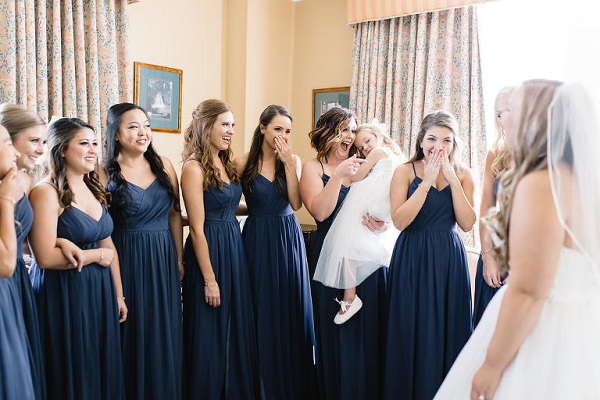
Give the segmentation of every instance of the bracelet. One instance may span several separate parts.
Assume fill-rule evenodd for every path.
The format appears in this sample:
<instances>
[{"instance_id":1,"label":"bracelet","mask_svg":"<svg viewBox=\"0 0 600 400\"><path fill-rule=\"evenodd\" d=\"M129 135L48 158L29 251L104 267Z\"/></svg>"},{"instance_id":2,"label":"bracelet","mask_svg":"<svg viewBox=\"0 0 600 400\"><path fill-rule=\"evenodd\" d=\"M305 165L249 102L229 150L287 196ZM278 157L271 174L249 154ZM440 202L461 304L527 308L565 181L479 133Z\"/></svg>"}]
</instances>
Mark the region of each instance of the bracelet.
<instances>
[{"instance_id":1,"label":"bracelet","mask_svg":"<svg viewBox=\"0 0 600 400\"><path fill-rule=\"evenodd\" d=\"M17 201L13 198L8 196L4 196L0 195L0 199L6 200L11 202L14 205L16 205Z\"/></svg>"},{"instance_id":2,"label":"bracelet","mask_svg":"<svg viewBox=\"0 0 600 400\"><path fill-rule=\"evenodd\" d=\"M427 195L429 191L429 189L425 189L422 185L421 187L422 183L421 182L418 186L418 188L422 189Z\"/></svg>"},{"instance_id":3,"label":"bracelet","mask_svg":"<svg viewBox=\"0 0 600 400\"><path fill-rule=\"evenodd\" d=\"M206 287L217 284L217 283L216 279L215 281L209 282L210 283L205 282L204 286Z\"/></svg>"},{"instance_id":4,"label":"bracelet","mask_svg":"<svg viewBox=\"0 0 600 400\"><path fill-rule=\"evenodd\" d=\"M494 248L489 248L489 249L482 251L481 254L482 255L494 250Z\"/></svg>"},{"instance_id":5,"label":"bracelet","mask_svg":"<svg viewBox=\"0 0 600 400\"><path fill-rule=\"evenodd\" d=\"M125 297L123 296L117 296L117 299L120 299L125 300Z\"/></svg>"},{"instance_id":6,"label":"bracelet","mask_svg":"<svg viewBox=\"0 0 600 400\"><path fill-rule=\"evenodd\" d=\"M98 261L102 261L104 259L103 254L103 252L101 248L98 248L98 249L100 252L100 260Z\"/></svg>"}]
</instances>

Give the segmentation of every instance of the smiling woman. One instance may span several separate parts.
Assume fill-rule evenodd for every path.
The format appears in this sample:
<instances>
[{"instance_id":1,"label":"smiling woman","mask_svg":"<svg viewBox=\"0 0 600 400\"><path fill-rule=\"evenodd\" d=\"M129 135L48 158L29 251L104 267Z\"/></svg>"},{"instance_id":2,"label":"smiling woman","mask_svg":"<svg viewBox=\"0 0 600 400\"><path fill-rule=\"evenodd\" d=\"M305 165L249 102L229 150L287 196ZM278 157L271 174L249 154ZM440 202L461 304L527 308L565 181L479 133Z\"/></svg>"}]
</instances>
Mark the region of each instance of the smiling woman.
<instances>
[{"instance_id":1,"label":"smiling woman","mask_svg":"<svg viewBox=\"0 0 600 400\"><path fill-rule=\"evenodd\" d=\"M251 292L243 244L236 213L242 192L238 173L232 159L230 144L234 131L234 117L228 105L221 100L203 100L192 113L192 121L186 130L183 156L184 162L181 178L181 188L189 220L190 233L185 243L184 260L186 267L183 283L184 367L184 399L260 398L258 370L256 331L254 323Z\"/></svg>"}]
</instances>

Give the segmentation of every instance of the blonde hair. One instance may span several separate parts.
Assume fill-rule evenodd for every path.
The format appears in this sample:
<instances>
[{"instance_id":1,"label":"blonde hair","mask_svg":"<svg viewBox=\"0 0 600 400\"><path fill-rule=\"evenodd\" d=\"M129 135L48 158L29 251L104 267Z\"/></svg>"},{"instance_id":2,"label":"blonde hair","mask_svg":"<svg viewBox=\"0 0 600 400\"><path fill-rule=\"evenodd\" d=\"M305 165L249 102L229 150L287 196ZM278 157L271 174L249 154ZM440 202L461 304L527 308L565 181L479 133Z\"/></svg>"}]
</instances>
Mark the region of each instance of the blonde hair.
<instances>
[{"instance_id":1,"label":"blonde hair","mask_svg":"<svg viewBox=\"0 0 600 400\"><path fill-rule=\"evenodd\" d=\"M491 166L492 172L495 180L500 174L500 173L509 168L511 163L511 158L505 146L505 131L498 121L497 113L498 113L498 104L501 100L506 99L508 100L515 88L512 86L508 86L501 89L496 96L494 105L495 107L495 113L496 139L491 151L494 156ZM503 112L507 110L499 110Z\"/></svg>"},{"instance_id":2,"label":"blonde hair","mask_svg":"<svg viewBox=\"0 0 600 400\"><path fill-rule=\"evenodd\" d=\"M359 125L356 132L357 136L361 132L369 133L373 135L378 138L381 143L383 147L386 147L392 151L396 155L404 157L404 155L401 150L398 144L393 140L389 137L388 132L387 125L375 122L370 122Z\"/></svg>"},{"instance_id":3,"label":"blonde hair","mask_svg":"<svg viewBox=\"0 0 600 400\"><path fill-rule=\"evenodd\" d=\"M511 132L511 145L509 151L514 161L515 166L502 175L500 182L502 189L498 192L499 209L484 220L490 227L497 240L494 247L501 274L506 273L509 268L508 261L509 255L508 240L513 197L516 186L525 175L538 170L546 169L548 165L547 158L547 142L548 110L556 90L563 82L545 80L530 80L524 82L521 87L522 93L522 102L520 110L514 110L520 117L514 132Z\"/></svg>"},{"instance_id":4,"label":"blonde hair","mask_svg":"<svg viewBox=\"0 0 600 400\"><path fill-rule=\"evenodd\" d=\"M193 158L200 163L204 174L203 190L205 190L210 186L217 187L222 189L223 183L219 169L215 165L210 152L210 134L213 127L217 120L218 116L226 112L231 112L230 108L224 101L213 99L209 99L200 103L192 113L192 121L184 133L184 148L182 154L184 162ZM233 161L233 153L230 147L225 150L219 151L218 155L222 162L228 177L234 182L239 182L239 177Z\"/></svg>"}]
</instances>

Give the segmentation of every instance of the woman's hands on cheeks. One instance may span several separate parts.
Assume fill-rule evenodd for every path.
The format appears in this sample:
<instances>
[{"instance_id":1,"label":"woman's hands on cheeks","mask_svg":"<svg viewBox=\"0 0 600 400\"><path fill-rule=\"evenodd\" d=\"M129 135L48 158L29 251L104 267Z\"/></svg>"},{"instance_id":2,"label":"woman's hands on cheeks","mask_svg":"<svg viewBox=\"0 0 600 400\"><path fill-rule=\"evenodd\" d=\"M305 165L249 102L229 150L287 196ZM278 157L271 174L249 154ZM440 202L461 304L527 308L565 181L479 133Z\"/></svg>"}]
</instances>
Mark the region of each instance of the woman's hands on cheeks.
<instances>
[{"instance_id":1,"label":"woman's hands on cheeks","mask_svg":"<svg viewBox=\"0 0 600 400\"><path fill-rule=\"evenodd\" d=\"M443 157L444 157L441 151L434 151L432 157L428 160L424 158L423 160L424 166L424 174L423 183L428 186L431 186L435 184L441 168L444 162Z\"/></svg>"},{"instance_id":2,"label":"woman's hands on cheeks","mask_svg":"<svg viewBox=\"0 0 600 400\"><path fill-rule=\"evenodd\" d=\"M440 151L440 153L443 153L443 162L441 168L442 173L444 177L449 184L457 183L460 184L460 180L457 176L453 164L449 159L448 153L445 149Z\"/></svg>"},{"instance_id":3,"label":"woman's hands on cheeks","mask_svg":"<svg viewBox=\"0 0 600 400\"><path fill-rule=\"evenodd\" d=\"M473 400L491 400L493 399L503 373L485 363L484 363L475 374L473 379L470 398Z\"/></svg>"},{"instance_id":4,"label":"woman's hands on cheeks","mask_svg":"<svg viewBox=\"0 0 600 400\"><path fill-rule=\"evenodd\" d=\"M360 165L366 161L363 159L358 158L354 155L345 160L338 165L333 172L334 176L340 179L348 178L355 175Z\"/></svg>"},{"instance_id":5,"label":"woman's hands on cheeks","mask_svg":"<svg viewBox=\"0 0 600 400\"><path fill-rule=\"evenodd\" d=\"M209 282L205 282L204 290L205 292L205 300L208 305L214 308L218 308L221 304L219 284L215 281Z\"/></svg>"}]
</instances>

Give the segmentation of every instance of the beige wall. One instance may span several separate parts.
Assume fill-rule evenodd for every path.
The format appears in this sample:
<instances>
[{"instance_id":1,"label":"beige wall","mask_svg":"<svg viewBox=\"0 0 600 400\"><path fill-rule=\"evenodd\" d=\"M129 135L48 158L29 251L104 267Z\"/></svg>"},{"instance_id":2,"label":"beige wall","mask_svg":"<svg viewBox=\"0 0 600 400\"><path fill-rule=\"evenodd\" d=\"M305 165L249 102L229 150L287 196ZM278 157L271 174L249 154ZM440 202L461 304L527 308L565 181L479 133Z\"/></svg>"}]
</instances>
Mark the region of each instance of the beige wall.
<instances>
[{"instance_id":1,"label":"beige wall","mask_svg":"<svg viewBox=\"0 0 600 400\"><path fill-rule=\"evenodd\" d=\"M190 122L192 110L204 98L222 98L222 63L223 9L220 1L208 0L172 0L168 2L160 0L143 0L128 7L130 28L129 33L129 54L130 60L176 68L183 70L182 107L182 132ZM155 132L153 142L159 153L168 157L173 163L179 175L181 168L181 154L184 135Z\"/></svg>"},{"instance_id":2,"label":"beige wall","mask_svg":"<svg viewBox=\"0 0 600 400\"><path fill-rule=\"evenodd\" d=\"M300 156L303 161L314 157L316 153L311 147L307 134L311 130L312 118L312 90L323 88L349 86L352 72L351 68L353 29L346 24L346 0L304 0L296 4L296 16L294 66L294 74L292 88L292 105L294 120L293 129L294 141L294 151ZM314 220L303 207L297 214L301 223L308 224L313 224Z\"/></svg>"},{"instance_id":3,"label":"beige wall","mask_svg":"<svg viewBox=\"0 0 600 400\"><path fill-rule=\"evenodd\" d=\"M304 160L314 157L307 135L311 128L312 118L312 89L330 87L349 86L351 76L352 28L346 24L346 0L304 0L300 2L285 0L172 0L165 12L165 2L158 0L143 0L129 6L131 60L183 69L182 110L182 128L188 126L192 110L201 100L212 97L224 99L233 109L236 121L236 132L232 147L236 154L247 151L260 113L267 105L275 103L287 106L294 116L292 144L295 152ZM170 158L179 173L182 135L154 133L155 144L160 153ZM313 220L303 208L297 213L301 223L313 224Z\"/></svg>"}]
</instances>

